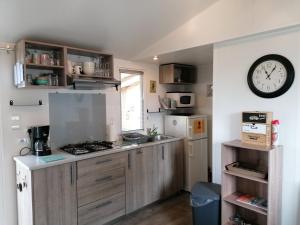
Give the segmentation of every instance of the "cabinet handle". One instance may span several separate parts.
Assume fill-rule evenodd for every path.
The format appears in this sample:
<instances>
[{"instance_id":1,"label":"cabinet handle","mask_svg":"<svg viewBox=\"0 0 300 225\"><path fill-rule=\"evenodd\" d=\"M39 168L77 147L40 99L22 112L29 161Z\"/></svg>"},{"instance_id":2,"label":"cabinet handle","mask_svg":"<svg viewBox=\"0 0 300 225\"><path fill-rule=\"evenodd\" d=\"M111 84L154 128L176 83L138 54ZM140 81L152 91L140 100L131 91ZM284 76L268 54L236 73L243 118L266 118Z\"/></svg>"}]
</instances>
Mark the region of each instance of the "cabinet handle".
<instances>
[{"instance_id":1,"label":"cabinet handle","mask_svg":"<svg viewBox=\"0 0 300 225\"><path fill-rule=\"evenodd\" d=\"M131 169L131 152L129 152L128 155L128 169Z\"/></svg>"},{"instance_id":2,"label":"cabinet handle","mask_svg":"<svg viewBox=\"0 0 300 225\"><path fill-rule=\"evenodd\" d=\"M73 184L73 165L71 162L70 167L70 180L72 186Z\"/></svg>"},{"instance_id":3,"label":"cabinet handle","mask_svg":"<svg viewBox=\"0 0 300 225\"><path fill-rule=\"evenodd\" d=\"M106 202L105 202L96 206L95 209L98 209L106 206L111 204L112 202L113 201L108 201Z\"/></svg>"},{"instance_id":4,"label":"cabinet handle","mask_svg":"<svg viewBox=\"0 0 300 225\"><path fill-rule=\"evenodd\" d=\"M97 166L99 164L110 162L113 160L111 159L104 159L106 160L101 160L96 162Z\"/></svg>"},{"instance_id":5,"label":"cabinet handle","mask_svg":"<svg viewBox=\"0 0 300 225\"><path fill-rule=\"evenodd\" d=\"M137 154L142 154L143 152L143 150L142 149L138 149L137 152Z\"/></svg>"},{"instance_id":6,"label":"cabinet handle","mask_svg":"<svg viewBox=\"0 0 300 225\"><path fill-rule=\"evenodd\" d=\"M163 145L162 147L162 160L166 159L165 158L165 150Z\"/></svg>"},{"instance_id":7,"label":"cabinet handle","mask_svg":"<svg viewBox=\"0 0 300 225\"><path fill-rule=\"evenodd\" d=\"M112 178L112 176L105 176L107 177L100 178L95 180L95 182L99 182L109 180L113 179Z\"/></svg>"}]
</instances>

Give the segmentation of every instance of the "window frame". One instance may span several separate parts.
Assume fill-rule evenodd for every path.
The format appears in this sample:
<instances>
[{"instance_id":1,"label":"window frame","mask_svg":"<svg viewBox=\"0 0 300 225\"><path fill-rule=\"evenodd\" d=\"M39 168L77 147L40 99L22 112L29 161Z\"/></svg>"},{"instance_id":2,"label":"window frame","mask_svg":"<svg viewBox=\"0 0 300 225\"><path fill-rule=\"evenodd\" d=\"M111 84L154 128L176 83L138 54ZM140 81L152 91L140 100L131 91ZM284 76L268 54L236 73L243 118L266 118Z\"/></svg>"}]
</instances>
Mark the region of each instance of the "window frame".
<instances>
[{"instance_id":1,"label":"window frame","mask_svg":"<svg viewBox=\"0 0 300 225\"><path fill-rule=\"evenodd\" d=\"M145 119L144 118L145 114L144 109L144 72L140 70L136 69L130 69L120 68L119 71L121 83L122 81L121 77L122 73L129 74L138 75L140 76L141 86L140 90L141 92L141 127L140 129L128 130L123 130L123 121L122 104L122 94L121 85L120 88L120 92L121 118L121 133L129 133L142 131L145 129L145 125L144 123Z\"/></svg>"}]
</instances>

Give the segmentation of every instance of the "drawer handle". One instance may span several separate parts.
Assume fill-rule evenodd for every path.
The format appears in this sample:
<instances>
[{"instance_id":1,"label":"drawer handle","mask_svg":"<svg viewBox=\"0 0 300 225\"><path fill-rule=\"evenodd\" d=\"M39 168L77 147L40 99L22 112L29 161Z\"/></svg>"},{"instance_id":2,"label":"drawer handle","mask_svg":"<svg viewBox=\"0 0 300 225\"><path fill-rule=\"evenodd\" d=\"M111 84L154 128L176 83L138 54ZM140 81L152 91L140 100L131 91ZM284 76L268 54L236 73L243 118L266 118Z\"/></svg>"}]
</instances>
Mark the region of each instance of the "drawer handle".
<instances>
[{"instance_id":1,"label":"drawer handle","mask_svg":"<svg viewBox=\"0 0 300 225\"><path fill-rule=\"evenodd\" d=\"M113 160L111 159L104 159L106 160L97 161L96 164L100 164L110 162Z\"/></svg>"},{"instance_id":2,"label":"drawer handle","mask_svg":"<svg viewBox=\"0 0 300 225\"><path fill-rule=\"evenodd\" d=\"M95 209L98 209L106 206L111 204L112 202L113 201L108 201L106 202L105 202L96 206Z\"/></svg>"},{"instance_id":3,"label":"drawer handle","mask_svg":"<svg viewBox=\"0 0 300 225\"><path fill-rule=\"evenodd\" d=\"M114 177L110 176L105 176L107 177L100 178L95 180L95 182L107 181L112 179Z\"/></svg>"}]
</instances>

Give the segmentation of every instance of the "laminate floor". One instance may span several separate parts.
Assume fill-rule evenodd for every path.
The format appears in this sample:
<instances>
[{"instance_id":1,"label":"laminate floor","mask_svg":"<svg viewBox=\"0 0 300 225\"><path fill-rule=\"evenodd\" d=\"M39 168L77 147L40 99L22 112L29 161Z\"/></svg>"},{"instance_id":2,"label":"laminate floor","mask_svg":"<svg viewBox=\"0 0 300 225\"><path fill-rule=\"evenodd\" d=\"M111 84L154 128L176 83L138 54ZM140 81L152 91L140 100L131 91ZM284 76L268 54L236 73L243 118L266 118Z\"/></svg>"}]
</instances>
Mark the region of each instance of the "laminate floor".
<instances>
[{"instance_id":1,"label":"laminate floor","mask_svg":"<svg viewBox=\"0 0 300 225\"><path fill-rule=\"evenodd\" d=\"M121 218L117 221L113 222L112 225L192 225L192 212L189 201L189 195L186 193L179 195L158 203L153 204L140 210L129 215L125 216Z\"/></svg>"}]
</instances>

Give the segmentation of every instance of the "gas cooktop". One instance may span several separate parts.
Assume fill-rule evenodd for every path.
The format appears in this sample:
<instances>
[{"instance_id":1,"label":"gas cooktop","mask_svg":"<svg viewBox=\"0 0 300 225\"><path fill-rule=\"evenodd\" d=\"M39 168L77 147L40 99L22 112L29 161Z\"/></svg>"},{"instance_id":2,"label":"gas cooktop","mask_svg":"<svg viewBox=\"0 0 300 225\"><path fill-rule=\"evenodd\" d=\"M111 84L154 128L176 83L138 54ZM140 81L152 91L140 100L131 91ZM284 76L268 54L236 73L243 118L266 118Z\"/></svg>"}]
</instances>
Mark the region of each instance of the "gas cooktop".
<instances>
[{"instance_id":1,"label":"gas cooktop","mask_svg":"<svg viewBox=\"0 0 300 225\"><path fill-rule=\"evenodd\" d=\"M101 151L109 149L112 149L113 145L112 142L102 141L93 141L89 142L85 142L83 143L64 145L66 146L61 147L61 151L62 150L71 154L76 155L86 154L89 153Z\"/></svg>"}]
</instances>

